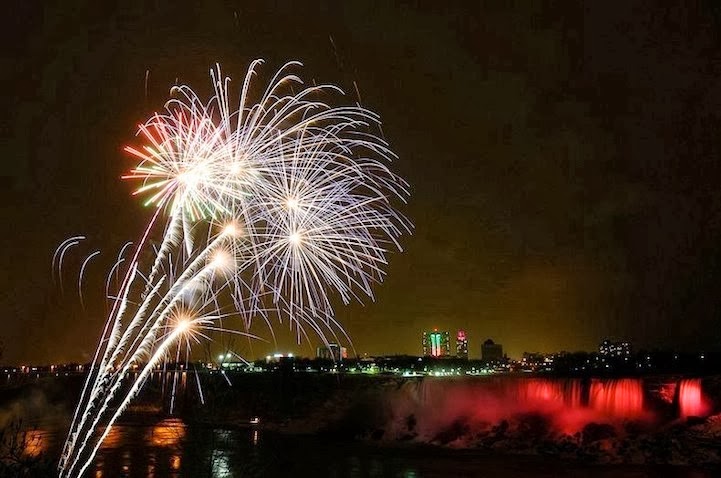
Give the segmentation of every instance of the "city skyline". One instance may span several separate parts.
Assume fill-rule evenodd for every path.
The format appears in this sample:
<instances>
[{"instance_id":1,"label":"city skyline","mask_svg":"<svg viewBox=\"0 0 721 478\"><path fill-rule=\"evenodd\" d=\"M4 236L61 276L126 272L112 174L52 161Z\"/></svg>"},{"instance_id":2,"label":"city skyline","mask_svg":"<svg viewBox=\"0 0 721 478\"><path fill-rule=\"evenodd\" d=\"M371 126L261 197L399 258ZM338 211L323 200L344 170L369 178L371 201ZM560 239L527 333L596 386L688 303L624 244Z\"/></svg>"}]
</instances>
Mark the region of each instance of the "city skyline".
<instances>
[{"instance_id":1,"label":"city skyline","mask_svg":"<svg viewBox=\"0 0 721 478\"><path fill-rule=\"evenodd\" d=\"M494 361L501 360L520 361L529 355L542 357L569 354L589 354L613 359L629 357L638 353L668 353L694 355L717 354L721 352L702 348L681 350L670 347L637 348L628 339L601 337L595 347L588 349L576 349L562 348L554 350L544 350L528 348L517 354L510 354L505 351L502 344L491 337L475 338L470 337L462 330L457 330L457 335L451 336L450 331L440 330L436 327L431 331L422 331L420 335L422 339L416 351L409 352L390 351L381 353L372 353L352 350L342 343L331 342L327 344L317 343L313 346L309 343L285 347L281 346L270 348L268 352L257 352L253 355L243 353L243 344L229 343L226 347L218 348L216 343L204 349L202 355L196 350L190 358L194 361L205 361L223 363L228 361L242 363L266 360L281 357L295 357L301 359L310 359L314 358L341 362L345 360L352 361L365 358L394 357L412 357L434 359L458 359L474 361ZM83 364L78 361L62 361L10 363L0 359L0 365L14 367L43 366L55 366L63 364ZM448 342L444 345L437 343L445 352L434 355L431 349L430 337L425 337L436 333L442 342L447 334ZM428 349L423 347L428 339Z\"/></svg>"}]
</instances>

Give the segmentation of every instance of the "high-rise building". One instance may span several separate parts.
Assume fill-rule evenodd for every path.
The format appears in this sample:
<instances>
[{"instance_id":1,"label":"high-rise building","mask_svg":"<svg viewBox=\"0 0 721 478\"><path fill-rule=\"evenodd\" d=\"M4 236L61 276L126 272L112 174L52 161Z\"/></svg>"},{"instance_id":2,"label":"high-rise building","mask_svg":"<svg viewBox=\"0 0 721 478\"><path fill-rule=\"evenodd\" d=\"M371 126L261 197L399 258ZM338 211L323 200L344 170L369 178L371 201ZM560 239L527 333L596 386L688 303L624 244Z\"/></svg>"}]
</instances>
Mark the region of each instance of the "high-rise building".
<instances>
[{"instance_id":1,"label":"high-rise building","mask_svg":"<svg viewBox=\"0 0 721 478\"><path fill-rule=\"evenodd\" d=\"M481 356L482 360L487 361L497 361L503 359L503 350L501 344L496 344L493 340L489 338L482 345Z\"/></svg>"},{"instance_id":2,"label":"high-rise building","mask_svg":"<svg viewBox=\"0 0 721 478\"><path fill-rule=\"evenodd\" d=\"M347 348L335 343L330 343L326 346L321 346L317 347L316 353L316 357L322 359L332 360L338 362L347 359Z\"/></svg>"},{"instance_id":3,"label":"high-rise building","mask_svg":"<svg viewBox=\"0 0 721 478\"><path fill-rule=\"evenodd\" d=\"M458 330L456 338L456 357L463 359L468 359L468 342L465 331L461 330Z\"/></svg>"},{"instance_id":4,"label":"high-rise building","mask_svg":"<svg viewBox=\"0 0 721 478\"><path fill-rule=\"evenodd\" d=\"M446 357L450 356L450 335L448 331L438 331L438 329L434 329L433 331L424 331L422 336L423 356L442 357Z\"/></svg>"}]
</instances>

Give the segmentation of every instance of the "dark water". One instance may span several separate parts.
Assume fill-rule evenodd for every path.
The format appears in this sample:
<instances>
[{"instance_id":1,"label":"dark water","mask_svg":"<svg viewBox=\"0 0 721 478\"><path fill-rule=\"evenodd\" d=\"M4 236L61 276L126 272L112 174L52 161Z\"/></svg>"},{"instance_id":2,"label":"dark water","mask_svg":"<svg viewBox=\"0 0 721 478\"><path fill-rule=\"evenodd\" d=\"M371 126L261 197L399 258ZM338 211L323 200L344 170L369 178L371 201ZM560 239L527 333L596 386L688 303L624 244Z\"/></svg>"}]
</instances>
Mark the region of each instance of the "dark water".
<instances>
[{"instance_id":1,"label":"dark water","mask_svg":"<svg viewBox=\"0 0 721 478\"><path fill-rule=\"evenodd\" d=\"M412 446L406 447L383 447L365 443L335 441L326 439L284 435L251 428L228 430L186 426L178 419L169 419L153 424L126 424L115 427L107 439L87 477L98 478L134 477L153 478L187 477L198 478L278 477L396 477L401 478L468 477L539 478L589 477L594 478L644 478L648 477L703 478L717 476L718 470L695 469L686 467L615 466L593 465L535 456L500 456L469 450L453 450ZM38 431L32 452L41 451L52 453L59 443L59 433Z\"/></svg>"}]
</instances>

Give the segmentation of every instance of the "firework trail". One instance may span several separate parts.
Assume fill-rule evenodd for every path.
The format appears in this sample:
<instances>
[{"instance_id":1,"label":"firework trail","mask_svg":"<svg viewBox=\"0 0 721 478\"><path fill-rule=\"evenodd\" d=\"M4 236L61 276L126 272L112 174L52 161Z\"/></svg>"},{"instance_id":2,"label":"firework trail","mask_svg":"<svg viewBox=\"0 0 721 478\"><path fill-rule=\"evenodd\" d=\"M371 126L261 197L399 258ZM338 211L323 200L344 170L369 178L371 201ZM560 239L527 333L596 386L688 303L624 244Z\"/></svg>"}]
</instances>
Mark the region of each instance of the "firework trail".
<instances>
[{"instance_id":1,"label":"firework trail","mask_svg":"<svg viewBox=\"0 0 721 478\"><path fill-rule=\"evenodd\" d=\"M125 150L139 162L124 178L140 182L135 194L157 209L130 258L123 247L104 284L109 298L113 275L117 286L107 320L67 436L59 466L61 478L83 476L115 422L159 364L209 337L208 333L222 330L247 336L253 321L285 320L295 329L299 340L311 331L326 343L342 329L335 321L330 297L339 297L344 304L372 295L372 285L383 280L388 250L400 249L399 236L410 231L411 225L392 205L407 200L407 184L387 167L395 154L372 131L380 127L379 116L359 106L331 106L322 98L341 91L332 85L307 86L292 72L301 66L297 61L285 64L262 89L253 79L262 61L252 62L240 88L238 107L229 99L229 78L222 77L219 66L210 71L215 94L205 103L187 86L174 87L165 108L139 127L140 146L128 146ZM221 322L229 316L240 317L242 326L230 330ZM81 238L66 240L58 249L60 271L64 252ZM151 246L151 237L163 234L158 247ZM148 266L140 262L146 256L154 257Z\"/></svg>"}]
</instances>

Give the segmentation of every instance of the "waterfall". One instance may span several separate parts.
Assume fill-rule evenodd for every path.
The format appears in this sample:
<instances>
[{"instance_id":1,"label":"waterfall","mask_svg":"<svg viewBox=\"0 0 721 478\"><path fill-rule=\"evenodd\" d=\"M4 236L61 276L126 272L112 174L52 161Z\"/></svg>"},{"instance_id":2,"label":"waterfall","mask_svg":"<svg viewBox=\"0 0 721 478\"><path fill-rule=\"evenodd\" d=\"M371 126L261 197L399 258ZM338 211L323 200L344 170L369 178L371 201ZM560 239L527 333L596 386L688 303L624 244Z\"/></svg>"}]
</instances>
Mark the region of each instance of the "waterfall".
<instances>
[{"instance_id":1,"label":"waterfall","mask_svg":"<svg viewBox=\"0 0 721 478\"><path fill-rule=\"evenodd\" d=\"M693 416L707 416L710 412L710 404L703 392L700 378L688 378L680 380L678 387L678 397L679 413L682 418Z\"/></svg>"},{"instance_id":2,"label":"waterfall","mask_svg":"<svg viewBox=\"0 0 721 478\"><path fill-rule=\"evenodd\" d=\"M589 394L589 407L598 412L611 417L626 418L633 418L641 416L643 412L643 388L641 379L625 378L620 379L592 379Z\"/></svg>"}]
</instances>

